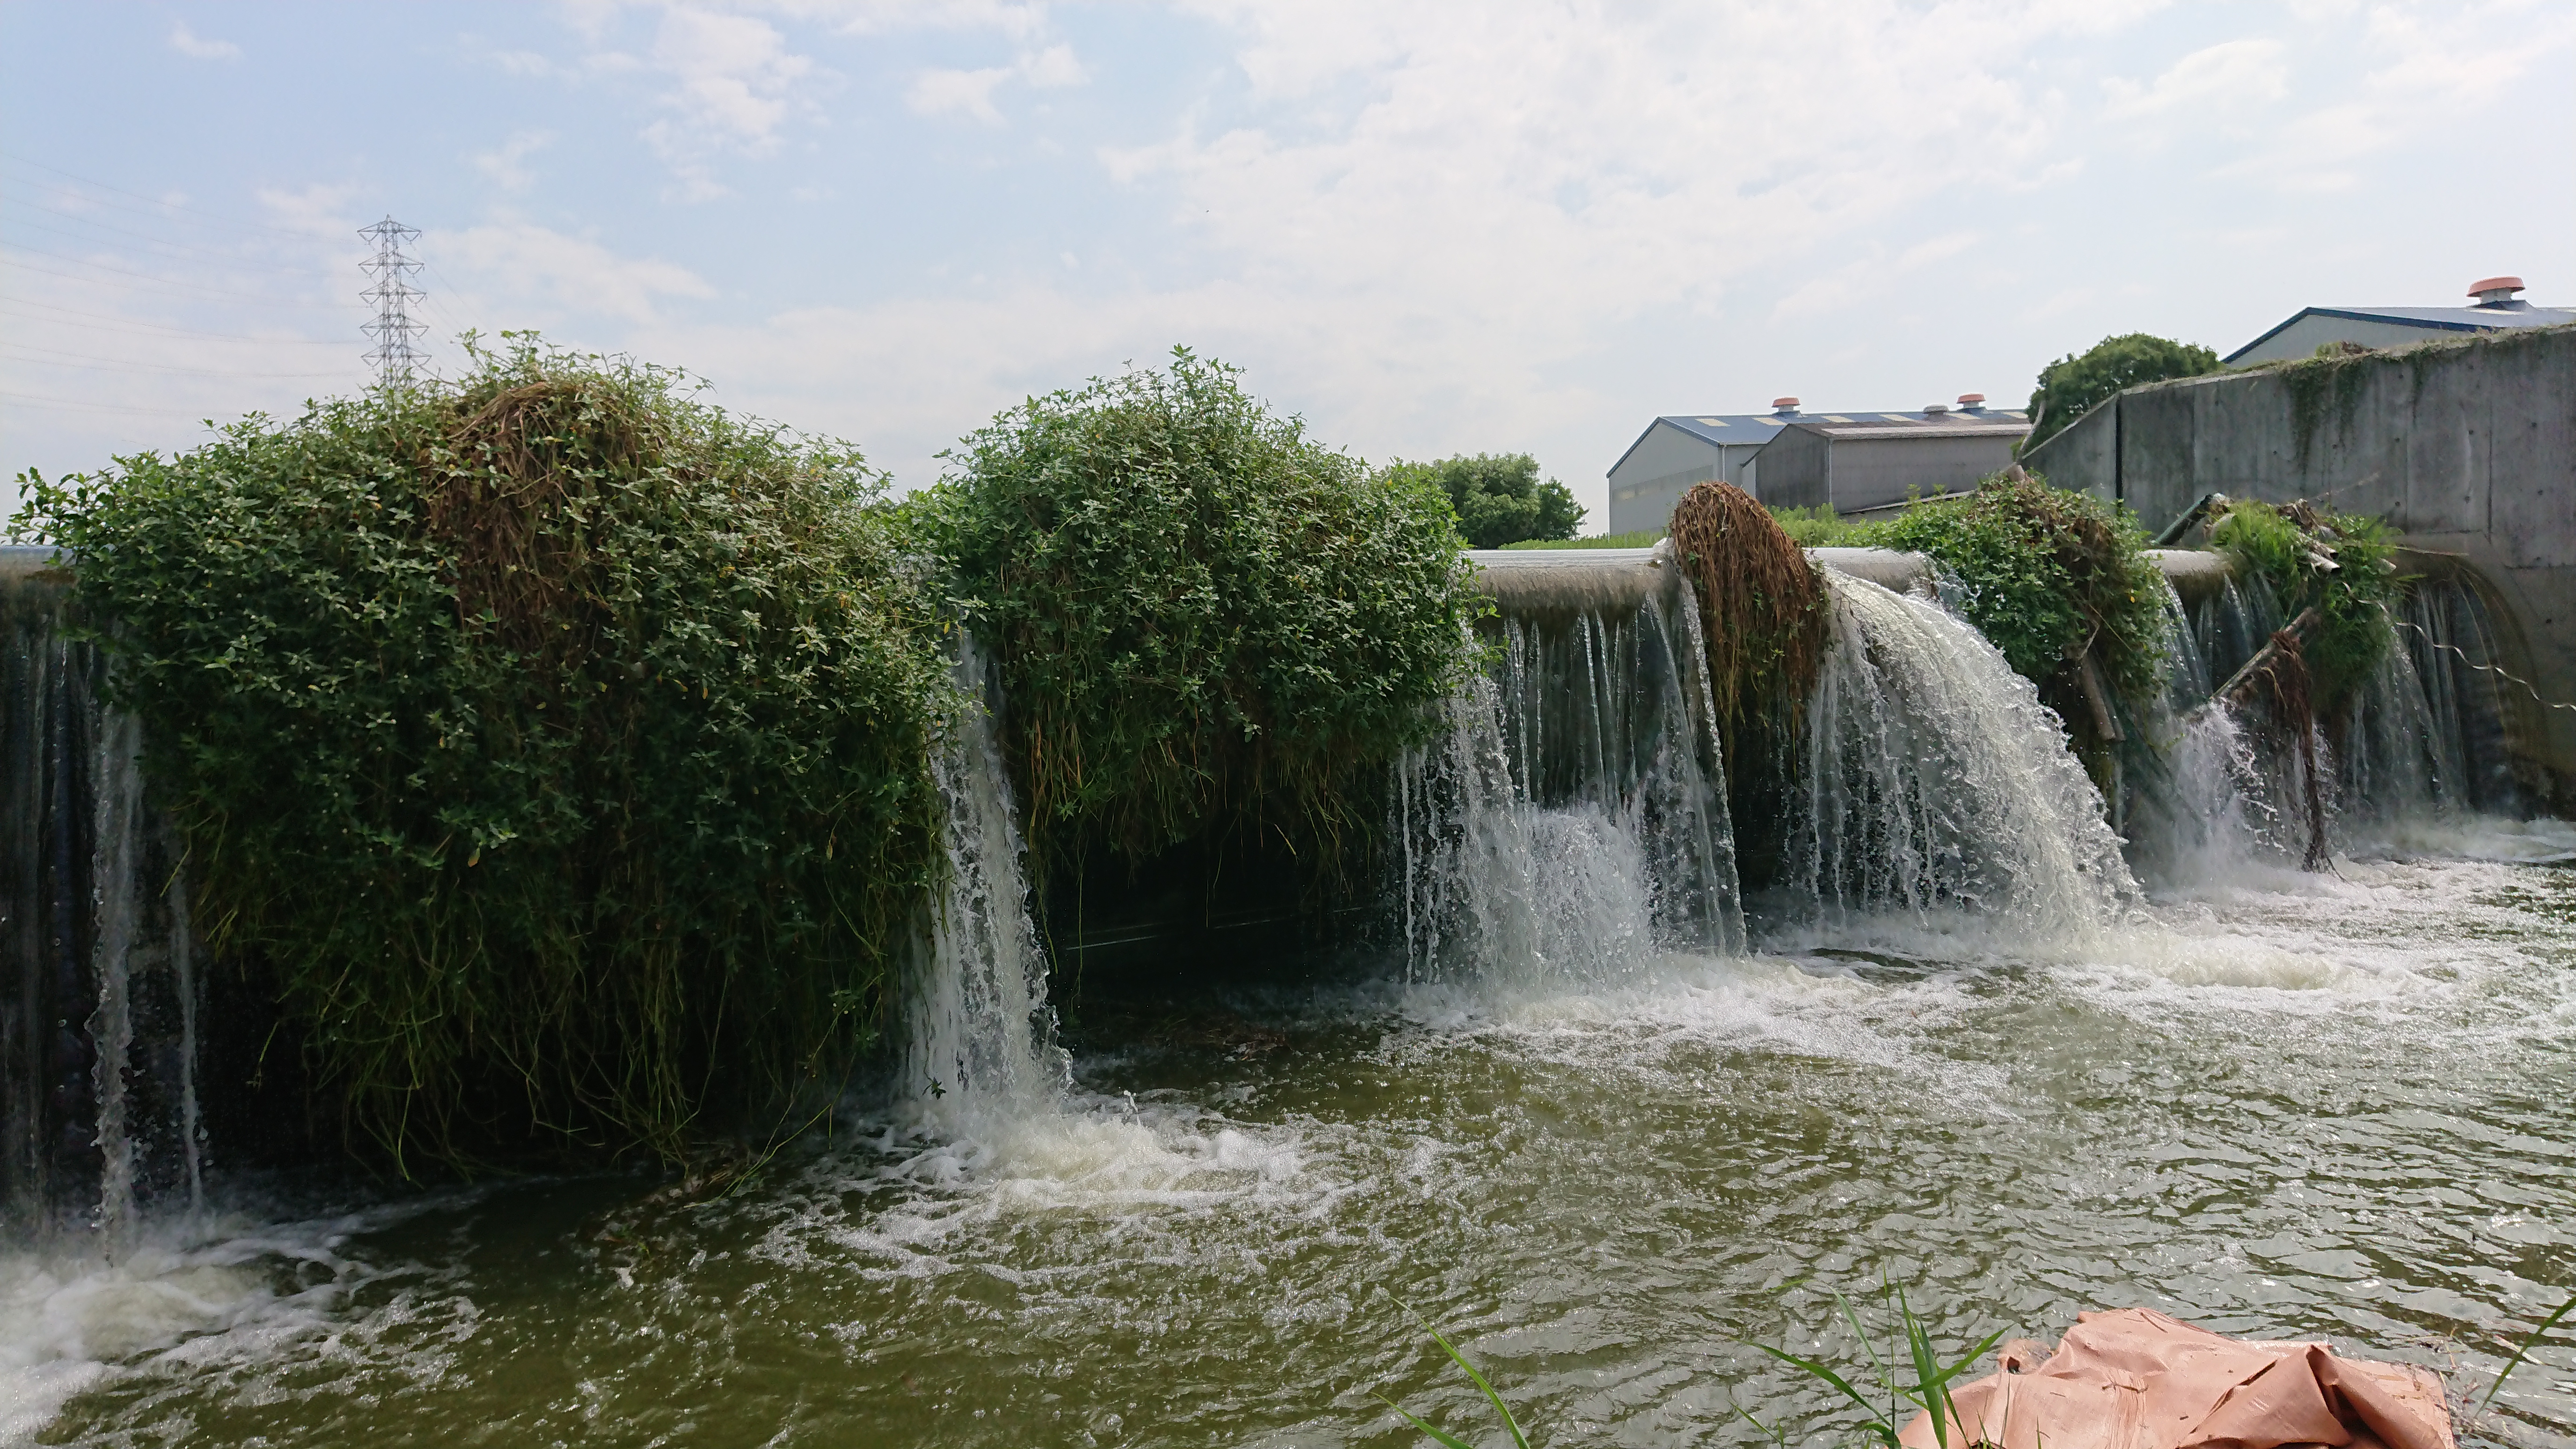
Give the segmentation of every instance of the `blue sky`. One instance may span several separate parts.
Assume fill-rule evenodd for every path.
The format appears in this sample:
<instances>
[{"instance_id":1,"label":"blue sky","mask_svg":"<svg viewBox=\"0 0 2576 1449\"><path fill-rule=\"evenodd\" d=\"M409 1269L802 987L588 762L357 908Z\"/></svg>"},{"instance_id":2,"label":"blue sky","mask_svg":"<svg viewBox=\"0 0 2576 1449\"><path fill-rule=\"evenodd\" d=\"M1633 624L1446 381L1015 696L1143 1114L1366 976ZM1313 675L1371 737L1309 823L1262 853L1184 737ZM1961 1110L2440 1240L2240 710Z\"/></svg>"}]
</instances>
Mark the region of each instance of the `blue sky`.
<instances>
[{"instance_id":1,"label":"blue sky","mask_svg":"<svg viewBox=\"0 0 2576 1449\"><path fill-rule=\"evenodd\" d=\"M0 3L0 467L62 472L203 437L202 423L364 385L359 227L389 213L418 228L433 363L453 367L455 332L512 328L692 369L724 404L853 440L907 488L938 477L937 453L1007 404L1188 345L1245 366L1254 389L1366 458L1531 450L1601 516L1604 471L1655 413L1754 410L1786 392L1817 408L1911 408L1973 390L2018 401L2042 364L2112 333L2145 330L2232 349L2303 304L2450 304L2475 277L2517 273L2540 303L2576 302L2576 6L2033 0L1990 3L1387 4L1382 0L1025 6L988 0L499 4Z\"/></svg>"}]
</instances>

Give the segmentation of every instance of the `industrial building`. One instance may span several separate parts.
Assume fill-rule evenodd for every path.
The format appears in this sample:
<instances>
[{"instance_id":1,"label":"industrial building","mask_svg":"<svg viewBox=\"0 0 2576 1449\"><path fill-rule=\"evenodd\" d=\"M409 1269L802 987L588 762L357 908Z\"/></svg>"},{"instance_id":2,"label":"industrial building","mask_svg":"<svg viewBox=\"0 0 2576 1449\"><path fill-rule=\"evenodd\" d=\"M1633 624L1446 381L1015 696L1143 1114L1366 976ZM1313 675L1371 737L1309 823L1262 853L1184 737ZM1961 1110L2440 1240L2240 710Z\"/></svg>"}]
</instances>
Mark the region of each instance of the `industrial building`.
<instances>
[{"instance_id":1,"label":"industrial building","mask_svg":"<svg viewBox=\"0 0 2576 1449\"><path fill-rule=\"evenodd\" d=\"M2010 463L2012 448L2029 430L2025 412L1987 407L1982 394L1962 394L1955 407L1937 405L1914 411L1803 413L1796 397L1777 398L1769 414L1664 416L1656 418L1609 471L1609 533L1662 530L1681 495L1700 480L1729 481L1775 507L1831 505L1843 513L1903 501L1911 492L1929 495L1963 488Z\"/></svg>"},{"instance_id":2,"label":"industrial building","mask_svg":"<svg viewBox=\"0 0 2576 1449\"><path fill-rule=\"evenodd\" d=\"M2230 367L2311 357L2322 344L2341 343L2376 349L2429 341L2444 337L2576 322L2576 308L2537 307L2514 296L2525 289L2520 277L2485 278L2471 285L2468 295L2477 299L2475 305L2440 307L2308 307L2222 360Z\"/></svg>"}]
</instances>

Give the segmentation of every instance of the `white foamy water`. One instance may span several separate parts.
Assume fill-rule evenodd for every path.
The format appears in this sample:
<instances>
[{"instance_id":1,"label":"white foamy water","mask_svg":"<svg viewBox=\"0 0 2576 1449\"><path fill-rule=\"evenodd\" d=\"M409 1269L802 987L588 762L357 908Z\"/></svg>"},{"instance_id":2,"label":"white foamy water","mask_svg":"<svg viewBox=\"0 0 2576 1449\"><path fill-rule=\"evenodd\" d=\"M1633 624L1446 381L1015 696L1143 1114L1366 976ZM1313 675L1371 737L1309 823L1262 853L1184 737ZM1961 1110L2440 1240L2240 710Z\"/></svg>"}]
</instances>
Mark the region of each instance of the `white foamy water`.
<instances>
[{"instance_id":1,"label":"white foamy water","mask_svg":"<svg viewBox=\"0 0 2576 1449\"><path fill-rule=\"evenodd\" d=\"M73 1396L132 1376L188 1375L193 1366L285 1356L346 1329L342 1313L354 1292L419 1272L410 1264L349 1250L353 1241L413 1218L456 1208L471 1198L453 1193L325 1217L280 1222L241 1212L125 1227L112 1259L99 1250L105 1239L76 1248L0 1250L0 1446L33 1442Z\"/></svg>"}]
</instances>

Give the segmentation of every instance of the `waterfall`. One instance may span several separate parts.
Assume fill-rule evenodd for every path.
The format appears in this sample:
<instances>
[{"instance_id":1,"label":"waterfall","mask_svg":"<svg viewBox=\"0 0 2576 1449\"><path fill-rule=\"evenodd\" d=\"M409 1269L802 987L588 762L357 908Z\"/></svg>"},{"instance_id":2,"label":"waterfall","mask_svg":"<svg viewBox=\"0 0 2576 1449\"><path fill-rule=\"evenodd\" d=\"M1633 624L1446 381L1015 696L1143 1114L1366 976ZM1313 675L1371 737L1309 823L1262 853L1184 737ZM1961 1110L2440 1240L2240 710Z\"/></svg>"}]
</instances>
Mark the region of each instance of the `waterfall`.
<instances>
[{"instance_id":1,"label":"waterfall","mask_svg":"<svg viewBox=\"0 0 2576 1449\"><path fill-rule=\"evenodd\" d=\"M946 807L944 843L947 871L907 1001L904 1093L943 1117L1044 1108L1060 1100L1070 1083L1068 1056L1054 1043L1053 1014L1046 995L1047 962L1030 915L1023 850L997 733L998 683L982 650L962 631L952 674L970 703L952 741L934 759L934 773Z\"/></svg>"},{"instance_id":2,"label":"waterfall","mask_svg":"<svg viewBox=\"0 0 2576 1449\"><path fill-rule=\"evenodd\" d=\"M146 1213L183 1205L191 1214L203 1208L206 1170L199 1051L202 992L177 845L166 820L145 798L139 721L99 703L105 662L92 644L76 639L67 582L49 567L50 549L0 549L0 768L7 773L0 808L0 864L8 885L0 904L0 1218L41 1236L83 1235L112 1255L129 1244Z\"/></svg>"},{"instance_id":3,"label":"waterfall","mask_svg":"<svg viewBox=\"0 0 2576 1449\"><path fill-rule=\"evenodd\" d=\"M1972 627L1933 604L1828 570L1832 637L1806 721L1802 815L1793 822L1787 885L1828 916L1964 909L2004 919L2037 936L2062 936L2106 925L2136 891L2093 785L2068 751L2064 729L2026 681Z\"/></svg>"},{"instance_id":4,"label":"waterfall","mask_svg":"<svg viewBox=\"0 0 2576 1449\"><path fill-rule=\"evenodd\" d=\"M1392 780L1393 912L1409 974L1418 980L1473 975L1522 982L1607 982L1643 969L1659 952L1731 953L1744 945L1739 883L1694 592L1659 563L1641 590L1605 589L1567 567L1505 558L1488 566L1563 575L1564 587L1516 581L1494 630L1492 666L1445 702L1442 733L1397 762Z\"/></svg>"},{"instance_id":5,"label":"waterfall","mask_svg":"<svg viewBox=\"0 0 2576 1449\"><path fill-rule=\"evenodd\" d=\"M2477 593L2449 579L2421 579L2395 613L2396 645L2338 722L2343 743L2338 781L2346 812L2371 821L2418 815L2456 816L2472 812L2519 817L2531 813L2531 799L2511 768L2507 715L2491 620Z\"/></svg>"}]
</instances>

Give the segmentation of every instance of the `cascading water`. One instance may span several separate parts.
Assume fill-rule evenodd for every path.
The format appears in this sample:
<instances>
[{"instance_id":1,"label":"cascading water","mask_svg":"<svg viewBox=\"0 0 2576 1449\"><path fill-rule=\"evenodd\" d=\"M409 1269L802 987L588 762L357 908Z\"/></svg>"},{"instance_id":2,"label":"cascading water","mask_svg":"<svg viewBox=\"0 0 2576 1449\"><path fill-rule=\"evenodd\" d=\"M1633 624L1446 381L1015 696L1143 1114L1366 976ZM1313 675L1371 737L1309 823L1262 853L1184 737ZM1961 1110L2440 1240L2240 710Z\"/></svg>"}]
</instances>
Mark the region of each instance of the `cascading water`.
<instances>
[{"instance_id":1,"label":"cascading water","mask_svg":"<svg viewBox=\"0 0 2576 1449\"><path fill-rule=\"evenodd\" d=\"M75 639L66 582L49 571L50 549L0 549L0 763L7 770L0 850L8 887L0 921L9 989L0 995L0 1216L41 1236L72 1234L113 1255L131 1240L146 1209L202 1210L205 1172L199 1022L204 1003L178 850L166 822L145 799L139 722L98 704L103 662L94 646Z\"/></svg>"},{"instance_id":2,"label":"cascading water","mask_svg":"<svg viewBox=\"0 0 2576 1449\"><path fill-rule=\"evenodd\" d=\"M2267 641L2286 613L2261 580L2231 581L2204 600L2177 637L2168 714L2143 731L2154 757L2154 788L2136 793L2131 854L2150 878L2169 885L2218 880L2251 861L2293 866L2306 857L2313 825L2306 800L2311 758L2329 848L2346 849L2354 838L2481 816L2517 818L2530 812L2529 797L2512 771L2504 681L2496 669L2492 626L2475 591L2450 578L2420 579L2395 614L2395 646L2335 719L2316 722L2304 755L2269 717L2263 699L2198 707Z\"/></svg>"},{"instance_id":3,"label":"cascading water","mask_svg":"<svg viewBox=\"0 0 2576 1449\"><path fill-rule=\"evenodd\" d=\"M1969 625L1930 602L1828 570L1832 639L1806 721L1803 816L1793 823L1786 886L1806 907L1832 919L1858 914L1976 911L2012 932L2053 939L2100 929L2135 898L2136 890L2092 784L2067 750L2065 731L2028 683Z\"/></svg>"},{"instance_id":4,"label":"cascading water","mask_svg":"<svg viewBox=\"0 0 2576 1449\"><path fill-rule=\"evenodd\" d=\"M998 687L989 663L971 637L961 632L954 677L970 704L953 740L933 766L947 809L944 844L948 869L905 1016L908 1034L903 1091L942 1117L1045 1109L1060 1101L1069 1083L1068 1057L1054 1042L1054 1017L1046 995L1046 959L1030 916L1021 842L997 735Z\"/></svg>"},{"instance_id":5,"label":"cascading water","mask_svg":"<svg viewBox=\"0 0 2576 1449\"><path fill-rule=\"evenodd\" d=\"M1642 969L1660 952L1728 953L1744 944L1740 890L1695 598L1674 572L1652 562L1641 597L1595 597L1586 589L1520 588L1504 603L1492 677L1478 676L1446 703L1445 732L1395 766L1391 827L1397 915L1407 969L1419 980L1472 975L1524 983L1612 981Z\"/></svg>"}]
</instances>

